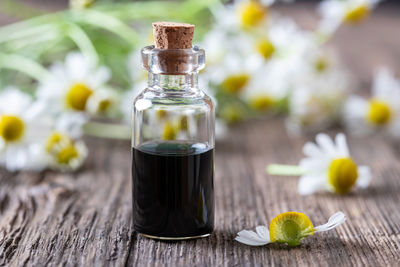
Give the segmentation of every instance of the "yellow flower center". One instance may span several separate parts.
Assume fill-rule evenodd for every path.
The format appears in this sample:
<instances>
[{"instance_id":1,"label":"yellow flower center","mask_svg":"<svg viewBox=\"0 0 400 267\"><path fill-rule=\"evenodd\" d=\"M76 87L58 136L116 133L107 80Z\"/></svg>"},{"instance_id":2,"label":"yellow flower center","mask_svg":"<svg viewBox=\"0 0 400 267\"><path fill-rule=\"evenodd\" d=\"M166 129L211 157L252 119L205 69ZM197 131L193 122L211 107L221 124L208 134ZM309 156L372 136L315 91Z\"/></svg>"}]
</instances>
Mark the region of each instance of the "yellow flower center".
<instances>
[{"instance_id":1,"label":"yellow flower center","mask_svg":"<svg viewBox=\"0 0 400 267\"><path fill-rule=\"evenodd\" d=\"M47 139L46 141L45 148L47 152L52 152L56 147L57 146L63 144L72 144L72 140L66 135L58 132L53 132Z\"/></svg>"},{"instance_id":2,"label":"yellow flower center","mask_svg":"<svg viewBox=\"0 0 400 267\"><path fill-rule=\"evenodd\" d=\"M329 64L327 60L321 57L322 58L318 58L315 63L315 70L320 73L324 72L327 68L328 68Z\"/></svg>"},{"instance_id":3,"label":"yellow flower center","mask_svg":"<svg viewBox=\"0 0 400 267\"><path fill-rule=\"evenodd\" d=\"M269 59L274 54L275 50L276 50L274 45L267 39L263 39L256 44L256 48L259 53L266 59Z\"/></svg>"},{"instance_id":4,"label":"yellow flower center","mask_svg":"<svg viewBox=\"0 0 400 267\"><path fill-rule=\"evenodd\" d=\"M16 116L10 115L2 115L0 119L0 137L2 137L5 142L14 142L18 141L24 136L25 130L25 125L24 121L20 118Z\"/></svg>"},{"instance_id":5,"label":"yellow flower center","mask_svg":"<svg viewBox=\"0 0 400 267\"><path fill-rule=\"evenodd\" d=\"M261 111L265 111L270 109L274 104L274 100L268 96L266 95L259 95L251 98L250 97L249 104L253 109Z\"/></svg>"},{"instance_id":6,"label":"yellow flower center","mask_svg":"<svg viewBox=\"0 0 400 267\"><path fill-rule=\"evenodd\" d=\"M389 106L386 102L374 99L371 99L369 103L369 107L367 115L367 120L373 124L378 125L383 125L389 122L392 116L392 112L390 107Z\"/></svg>"},{"instance_id":7,"label":"yellow flower center","mask_svg":"<svg viewBox=\"0 0 400 267\"><path fill-rule=\"evenodd\" d=\"M355 23L360 22L369 16L370 10L368 6L364 4L351 9L345 14L344 21L350 23Z\"/></svg>"},{"instance_id":8,"label":"yellow flower center","mask_svg":"<svg viewBox=\"0 0 400 267\"><path fill-rule=\"evenodd\" d=\"M242 111L241 108L235 105L226 105L221 111L221 117L229 123L234 123L240 121L243 117Z\"/></svg>"},{"instance_id":9,"label":"yellow flower center","mask_svg":"<svg viewBox=\"0 0 400 267\"><path fill-rule=\"evenodd\" d=\"M184 131L188 131L189 127L188 126L188 116L185 115L181 117L179 121L179 130Z\"/></svg>"},{"instance_id":10,"label":"yellow flower center","mask_svg":"<svg viewBox=\"0 0 400 267\"><path fill-rule=\"evenodd\" d=\"M174 126L171 122L167 121L164 126L162 137L165 140L174 140L176 138L177 132L176 128Z\"/></svg>"},{"instance_id":11,"label":"yellow flower center","mask_svg":"<svg viewBox=\"0 0 400 267\"><path fill-rule=\"evenodd\" d=\"M79 155L78 151L74 145L75 144L71 144L64 147L58 152L56 157L59 164L69 164L71 160L72 160L78 157Z\"/></svg>"},{"instance_id":12,"label":"yellow flower center","mask_svg":"<svg viewBox=\"0 0 400 267\"><path fill-rule=\"evenodd\" d=\"M168 113L167 112L166 110L160 109L156 111L156 115L157 119L161 120L162 119L166 118Z\"/></svg>"},{"instance_id":13,"label":"yellow flower center","mask_svg":"<svg viewBox=\"0 0 400 267\"><path fill-rule=\"evenodd\" d=\"M92 89L91 89L86 85L82 83L77 83L70 87L70 88L66 96L66 103L69 108L76 110L81 111L85 110L87 101L90 96L92 95L93 91Z\"/></svg>"},{"instance_id":14,"label":"yellow flower center","mask_svg":"<svg viewBox=\"0 0 400 267\"><path fill-rule=\"evenodd\" d=\"M309 219L305 214L297 212L287 212L281 214L277 216L271 221L269 229L270 233L270 238L272 242L285 243L289 244L291 246L295 246L300 244L300 240L303 238L313 234L314 230L312 222Z\"/></svg>"},{"instance_id":15,"label":"yellow flower center","mask_svg":"<svg viewBox=\"0 0 400 267\"><path fill-rule=\"evenodd\" d=\"M245 27L252 27L256 26L261 23L261 22L267 14L267 9L262 5L258 2L254 1L250 1L247 3L245 3L240 6L239 12L242 26Z\"/></svg>"},{"instance_id":16,"label":"yellow flower center","mask_svg":"<svg viewBox=\"0 0 400 267\"><path fill-rule=\"evenodd\" d=\"M335 192L342 194L348 193L357 181L358 175L357 166L352 159L353 158L347 157L349 158L338 158L332 161L330 164L328 172L328 181L331 186Z\"/></svg>"},{"instance_id":17,"label":"yellow flower center","mask_svg":"<svg viewBox=\"0 0 400 267\"><path fill-rule=\"evenodd\" d=\"M98 105L98 110L100 113L104 113L105 112L109 109L112 104L111 100L109 99L104 99L100 101Z\"/></svg>"},{"instance_id":18,"label":"yellow flower center","mask_svg":"<svg viewBox=\"0 0 400 267\"><path fill-rule=\"evenodd\" d=\"M222 83L222 87L226 92L235 94L240 92L247 84L250 78L251 77L247 74L243 73L239 74L233 75L227 77Z\"/></svg>"}]
</instances>

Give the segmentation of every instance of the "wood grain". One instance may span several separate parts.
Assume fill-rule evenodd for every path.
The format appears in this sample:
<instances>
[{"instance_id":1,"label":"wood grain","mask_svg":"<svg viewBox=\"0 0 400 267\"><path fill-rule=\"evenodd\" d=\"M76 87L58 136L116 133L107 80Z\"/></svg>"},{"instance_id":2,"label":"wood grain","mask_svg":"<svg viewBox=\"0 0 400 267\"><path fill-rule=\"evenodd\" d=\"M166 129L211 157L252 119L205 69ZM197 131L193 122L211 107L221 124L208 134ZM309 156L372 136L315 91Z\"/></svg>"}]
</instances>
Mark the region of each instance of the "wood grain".
<instances>
[{"instance_id":1,"label":"wood grain","mask_svg":"<svg viewBox=\"0 0 400 267\"><path fill-rule=\"evenodd\" d=\"M302 156L301 150L304 143L314 136L288 137L281 118L249 121L233 128L225 141L217 144L215 189L216 199L216 230L209 238L180 242L167 242L155 241L138 236L132 229L131 214L130 143L87 138L90 155L83 169L76 174L65 174L48 171L40 174L26 173L10 173L0 170L0 265L15 266L63 266L133 266L215 266L258 266L263 265L286 266L400 266L400 146L378 135L362 138L349 138L351 151L357 163L370 165L373 171L372 185L366 191L357 191L345 196L322 194L302 197L297 194L297 178L269 176L265 172L266 163L297 163ZM345 59L360 81L366 84L370 81L370 74L376 63L387 60L398 70L400 61L398 28L400 18L391 11L378 13L360 29L342 29L334 41L345 55ZM300 247L292 248L273 244L262 247L249 247L234 241L235 234L242 229L268 223L277 214L291 210L305 212L315 225L323 223L336 211L343 211L348 217L348 221L337 229L306 238ZM311 11L299 6L295 15L306 22ZM294 12L283 8L281 12Z\"/></svg>"}]
</instances>

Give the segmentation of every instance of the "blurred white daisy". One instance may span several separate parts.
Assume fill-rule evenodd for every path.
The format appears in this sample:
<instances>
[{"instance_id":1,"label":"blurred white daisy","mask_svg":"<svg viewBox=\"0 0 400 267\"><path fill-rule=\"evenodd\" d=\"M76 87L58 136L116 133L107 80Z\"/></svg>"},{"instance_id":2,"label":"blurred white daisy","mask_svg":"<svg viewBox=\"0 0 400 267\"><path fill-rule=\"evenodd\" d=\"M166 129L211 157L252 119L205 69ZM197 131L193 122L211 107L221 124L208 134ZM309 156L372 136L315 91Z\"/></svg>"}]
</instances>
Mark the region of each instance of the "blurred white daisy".
<instances>
[{"instance_id":1,"label":"blurred white daisy","mask_svg":"<svg viewBox=\"0 0 400 267\"><path fill-rule=\"evenodd\" d=\"M336 193L343 194L348 193L353 187L364 188L368 187L371 177L371 172L369 166L357 166L350 155L345 135L341 133L336 135L335 142L327 134L318 134L316 137L316 143L308 142L304 145L303 150L306 157L300 161L299 166L281 165L272 164L267 167L267 173L274 175L301 175L299 181L298 190L300 194L305 195L325 190Z\"/></svg>"},{"instance_id":2,"label":"blurred white daisy","mask_svg":"<svg viewBox=\"0 0 400 267\"><path fill-rule=\"evenodd\" d=\"M382 0L325 0L320 3L319 7L319 11L322 15L322 19L319 27L319 31L326 34L330 35L343 23L349 23L353 24L362 21L369 16L371 10L375 8L376 6Z\"/></svg>"},{"instance_id":3,"label":"blurred white daisy","mask_svg":"<svg viewBox=\"0 0 400 267\"><path fill-rule=\"evenodd\" d=\"M81 167L88 154L87 148L84 142L79 139L82 135L82 128L88 119L81 114L76 112L74 113L65 113L58 117L51 131L47 136L43 144L43 148L45 151L48 158L48 163L50 168L62 171L74 171Z\"/></svg>"},{"instance_id":4,"label":"blurred white daisy","mask_svg":"<svg viewBox=\"0 0 400 267\"><path fill-rule=\"evenodd\" d=\"M50 70L51 76L49 79L39 86L37 94L39 100L46 102L49 108L56 109L63 108L67 110L80 112L88 110L88 103L91 98L96 98L97 94L102 94L101 90L110 78L110 70L106 67L103 66L99 67L91 63L89 59L82 54L73 52L71 52L66 57L64 63L56 63L51 66ZM104 103L104 95L99 97ZM92 102L99 103L96 100Z\"/></svg>"},{"instance_id":5,"label":"blurred white daisy","mask_svg":"<svg viewBox=\"0 0 400 267\"><path fill-rule=\"evenodd\" d=\"M316 143L308 142L304 145L303 150L306 157L300 161L299 165L305 174L300 177L298 188L300 194L310 194L322 190L326 190L341 194L347 193L355 186L361 188L366 188L369 184L371 177L371 172L369 166L357 166L353 159L350 155L345 135L339 132L336 137L334 142L327 134L318 134L316 137Z\"/></svg>"},{"instance_id":6,"label":"blurred white daisy","mask_svg":"<svg viewBox=\"0 0 400 267\"><path fill-rule=\"evenodd\" d=\"M358 96L351 96L346 102L343 116L344 118L345 124L352 133L357 134L366 134L375 131L382 131L395 138L400 138L400 80L395 78L393 73L384 67L375 74L372 89L372 96L368 100Z\"/></svg>"},{"instance_id":7,"label":"blurred white daisy","mask_svg":"<svg viewBox=\"0 0 400 267\"><path fill-rule=\"evenodd\" d=\"M275 217L271 222L268 229L266 226L257 226L255 232L250 230L243 230L238 233L235 240L241 243L252 246L260 246L275 242L278 243L286 243L290 246L299 246L302 239L315 233L327 231L332 229L340 225L346 221L346 217L342 212L338 212L331 216L326 224L321 225L314 227L311 221L304 213L296 212L285 212Z\"/></svg>"},{"instance_id":8,"label":"blurred white daisy","mask_svg":"<svg viewBox=\"0 0 400 267\"><path fill-rule=\"evenodd\" d=\"M50 131L51 123L42 113L42 109L33 103L31 97L14 88L7 88L0 92L0 164L6 167L8 171L27 170L43 170L47 165L46 158L41 147L41 143L45 135Z\"/></svg>"},{"instance_id":9,"label":"blurred white daisy","mask_svg":"<svg viewBox=\"0 0 400 267\"><path fill-rule=\"evenodd\" d=\"M302 66L293 76L296 76L292 84L293 90L289 97L289 114L285 124L291 134L300 134L306 132L313 132L323 130L339 121L343 104L348 96L349 88L351 88L353 82L345 68L340 63L337 57L332 53L317 48L304 54Z\"/></svg>"}]
</instances>

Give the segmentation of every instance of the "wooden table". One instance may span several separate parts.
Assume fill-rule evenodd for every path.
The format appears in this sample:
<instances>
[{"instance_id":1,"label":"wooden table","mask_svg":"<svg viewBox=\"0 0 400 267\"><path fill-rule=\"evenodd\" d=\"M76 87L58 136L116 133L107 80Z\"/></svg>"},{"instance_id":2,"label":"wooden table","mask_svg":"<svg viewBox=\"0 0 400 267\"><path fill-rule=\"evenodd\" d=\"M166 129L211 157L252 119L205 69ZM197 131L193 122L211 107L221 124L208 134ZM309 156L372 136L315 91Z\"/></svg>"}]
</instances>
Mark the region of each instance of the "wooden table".
<instances>
[{"instance_id":1,"label":"wooden table","mask_svg":"<svg viewBox=\"0 0 400 267\"><path fill-rule=\"evenodd\" d=\"M367 190L354 192L345 196L322 194L301 197L297 192L297 178L266 175L265 168L268 163L296 164L302 156L301 150L304 143L314 137L288 137L281 118L272 119L246 122L233 128L226 140L217 144L215 188L216 204L216 229L210 238L179 242L167 242L155 241L138 236L132 229L131 216L130 143L87 138L90 149L90 155L83 169L75 174L65 174L48 171L38 174L24 172L11 174L0 170L0 264L14 266L71 265L116 266L130 265L161 266L243 265L362 266L400 266L400 145L393 144L381 137L349 138L351 151L357 163L370 165L373 171L373 182ZM400 72L399 9L386 8L377 11L367 23L355 29L346 28L340 31L333 42L340 50L349 66L363 86L369 83L372 70L376 63L384 63ZM343 211L348 217L348 222L334 230L307 238L300 247L292 248L274 244L262 247L249 247L234 241L235 234L242 229L268 223L277 214L292 210L306 213L315 224L324 223L335 211ZM290 13L307 25L311 25L309 6L299 5L295 11L289 7L281 7L282 13Z\"/></svg>"}]
</instances>

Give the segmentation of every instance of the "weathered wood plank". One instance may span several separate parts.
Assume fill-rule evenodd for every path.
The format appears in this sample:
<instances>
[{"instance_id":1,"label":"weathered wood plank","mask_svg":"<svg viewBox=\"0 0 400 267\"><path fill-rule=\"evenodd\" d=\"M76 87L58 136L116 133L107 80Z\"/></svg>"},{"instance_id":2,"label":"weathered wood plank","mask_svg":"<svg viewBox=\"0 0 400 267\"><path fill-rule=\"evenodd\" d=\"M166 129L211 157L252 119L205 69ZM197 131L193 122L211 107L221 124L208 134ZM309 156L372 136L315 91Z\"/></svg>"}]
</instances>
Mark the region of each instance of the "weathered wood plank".
<instances>
[{"instance_id":1,"label":"weathered wood plank","mask_svg":"<svg viewBox=\"0 0 400 267\"><path fill-rule=\"evenodd\" d=\"M301 149L305 141L314 137L288 137L281 118L251 121L235 127L224 142L216 144L216 230L210 238L180 242L163 242L150 240L137 235L131 228L130 142L116 142L89 138L90 155L83 170L75 174L61 174L48 171L40 174L26 173L11 174L0 169L0 265L20 266L65 265L123 266L128 265L158 266L215 265L231 266L242 265L359 266L397 266L400 262L400 147L379 136L349 139L351 150L357 163L370 165L374 175L370 188L364 191L357 191L345 196L323 194L301 197L297 194L297 178L269 176L265 172L266 163L297 163L302 156ZM331 44L338 47L345 61L362 85L370 83L373 67L385 63L399 72L400 64L398 25L399 19L396 12L387 8L377 11L367 23L355 29L349 28L341 29ZM348 216L348 222L335 230L307 238L300 247L292 248L276 245L261 247L248 247L232 240L239 230L267 223L277 214L291 210L302 211L309 215L314 224L324 223L329 216L340 209ZM316 22L308 5L300 5L294 10L291 6L279 7L282 13L291 14L309 26Z\"/></svg>"}]
</instances>

